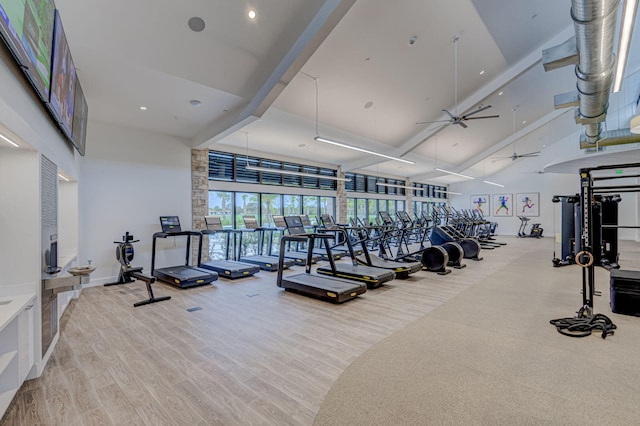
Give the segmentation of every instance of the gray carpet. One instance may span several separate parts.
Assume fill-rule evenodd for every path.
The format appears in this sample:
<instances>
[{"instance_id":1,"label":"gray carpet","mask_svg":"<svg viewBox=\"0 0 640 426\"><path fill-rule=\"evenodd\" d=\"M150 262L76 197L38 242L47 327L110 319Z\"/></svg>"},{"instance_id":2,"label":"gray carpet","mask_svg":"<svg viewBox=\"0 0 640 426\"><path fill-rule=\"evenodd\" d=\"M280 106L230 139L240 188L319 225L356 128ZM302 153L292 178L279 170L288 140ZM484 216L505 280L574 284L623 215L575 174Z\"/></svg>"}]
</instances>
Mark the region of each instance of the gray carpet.
<instances>
[{"instance_id":1,"label":"gray carpet","mask_svg":"<svg viewBox=\"0 0 640 426\"><path fill-rule=\"evenodd\" d=\"M550 319L572 316L581 303L581 270L576 266L552 268L550 246L539 241L514 239L508 247L484 253L486 262L494 261L499 265L494 272L440 307L373 347L354 362L332 387L316 417L314 425L458 425L462 424L495 425L586 425L639 424L640 413L640 318L612 314L609 305L609 273L601 268L597 268L597 284L603 295L595 299L595 311L609 316L618 326L616 334L603 340L598 333L581 339L560 335L550 323ZM626 244L620 262L629 269L638 269L640 250L638 244ZM522 250L522 256L506 264L500 262L500 250ZM464 272L469 273L475 265L471 264Z\"/></svg>"}]
</instances>

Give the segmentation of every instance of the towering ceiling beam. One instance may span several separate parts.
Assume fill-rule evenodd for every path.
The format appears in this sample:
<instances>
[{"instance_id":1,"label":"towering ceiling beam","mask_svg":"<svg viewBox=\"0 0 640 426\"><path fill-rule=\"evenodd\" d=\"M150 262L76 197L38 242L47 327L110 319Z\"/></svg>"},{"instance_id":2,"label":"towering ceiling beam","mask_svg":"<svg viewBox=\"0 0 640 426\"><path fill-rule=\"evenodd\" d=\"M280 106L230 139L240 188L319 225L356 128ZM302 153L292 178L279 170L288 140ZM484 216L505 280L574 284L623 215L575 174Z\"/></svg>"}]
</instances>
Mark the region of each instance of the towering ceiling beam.
<instances>
[{"instance_id":1,"label":"towering ceiling beam","mask_svg":"<svg viewBox=\"0 0 640 426\"><path fill-rule=\"evenodd\" d=\"M544 46L539 47L499 76L477 91L458 105L458 111L467 111L483 101L491 95L518 78L528 70L542 62L542 49L563 43L574 35L574 27L570 26L547 42ZM442 126L437 128L428 128L422 131L406 142L401 146L390 152L385 152L386 154L394 156L401 157L412 151L425 142L446 126ZM372 156L365 157L342 165L344 171L348 171L362 168L378 164L382 161ZM450 117L444 114L435 120L448 120Z\"/></svg>"},{"instance_id":2,"label":"towering ceiling beam","mask_svg":"<svg viewBox=\"0 0 640 426\"><path fill-rule=\"evenodd\" d=\"M307 61L345 15L356 0L326 0L305 30L301 34L264 83L244 106L235 111L231 111L226 117L213 123L193 139L192 146L196 149L202 149L220 140L262 116Z\"/></svg>"}]
</instances>

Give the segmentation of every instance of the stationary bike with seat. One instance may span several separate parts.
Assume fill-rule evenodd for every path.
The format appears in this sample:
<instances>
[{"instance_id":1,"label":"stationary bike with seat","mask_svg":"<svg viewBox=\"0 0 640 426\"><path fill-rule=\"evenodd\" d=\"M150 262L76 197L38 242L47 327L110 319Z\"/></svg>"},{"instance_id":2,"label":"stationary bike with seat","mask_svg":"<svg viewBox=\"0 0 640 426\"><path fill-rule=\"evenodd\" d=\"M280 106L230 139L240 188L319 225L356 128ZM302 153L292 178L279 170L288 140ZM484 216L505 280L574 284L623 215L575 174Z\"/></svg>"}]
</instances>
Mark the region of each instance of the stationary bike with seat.
<instances>
[{"instance_id":1,"label":"stationary bike with seat","mask_svg":"<svg viewBox=\"0 0 640 426\"><path fill-rule=\"evenodd\" d=\"M171 296L155 297L151 286L156 280L156 278L142 273L144 267L132 267L131 262L134 257L134 250L133 243L139 242L139 240L134 240L134 236L127 231L120 241L113 241L117 244L116 251L116 257L120 264L120 270L117 282L105 284L105 286L119 285L124 284L131 283L137 280L145 281L149 299L134 303L134 307L140 306L171 299Z\"/></svg>"}]
</instances>

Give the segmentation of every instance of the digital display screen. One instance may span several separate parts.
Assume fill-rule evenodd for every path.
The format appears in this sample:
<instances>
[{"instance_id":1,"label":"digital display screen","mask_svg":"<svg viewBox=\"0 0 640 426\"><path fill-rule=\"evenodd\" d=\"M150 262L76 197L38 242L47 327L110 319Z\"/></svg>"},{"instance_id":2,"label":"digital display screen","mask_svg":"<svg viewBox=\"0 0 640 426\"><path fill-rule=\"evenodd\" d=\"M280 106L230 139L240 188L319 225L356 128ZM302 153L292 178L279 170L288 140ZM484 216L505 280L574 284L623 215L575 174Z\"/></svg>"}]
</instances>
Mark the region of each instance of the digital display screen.
<instances>
[{"instance_id":1,"label":"digital display screen","mask_svg":"<svg viewBox=\"0 0 640 426\"><path fill-rule=\"evenodd\" d=\"M72 58L69 49L59 13L56 10L55 17L54 46L53 55L53 63L50 102L53 111L60 123L62 129L71 139L73 122L76 73Z\"/></svg>"},{"instance_id":2,"label":"digital display screen","mask_svg":"<svg viewBox=\"0 0 640 426\"><path fill-rule=\"evenodd\" d=\"M88 108L82 88L78 79L76 78L75 96L74 103L72 138L72 142L82 156L85 154Z\"/></svg>"},{"instance_id":3,"label":"digital display screen","mask_svg":"<svg viewBox=\"0 0 640 426\"><path fill-rule=\"evenodd\" d=\"M51 87L51 67L55 6L52 0L0 0L0 33L29 79L42 100L48 101Z\"/></svg>"},{"instance_id":4,"label":"digital display screen","mask_svg":"<svg viewBox=\"0 0 640 426\"><path fill-rule=\"evenodd\" d=\"M162 231L167 233L172 232L180 232L181 228L179 218L178 216L161 216L160 219Z\"/></svg>"}]
</instances>

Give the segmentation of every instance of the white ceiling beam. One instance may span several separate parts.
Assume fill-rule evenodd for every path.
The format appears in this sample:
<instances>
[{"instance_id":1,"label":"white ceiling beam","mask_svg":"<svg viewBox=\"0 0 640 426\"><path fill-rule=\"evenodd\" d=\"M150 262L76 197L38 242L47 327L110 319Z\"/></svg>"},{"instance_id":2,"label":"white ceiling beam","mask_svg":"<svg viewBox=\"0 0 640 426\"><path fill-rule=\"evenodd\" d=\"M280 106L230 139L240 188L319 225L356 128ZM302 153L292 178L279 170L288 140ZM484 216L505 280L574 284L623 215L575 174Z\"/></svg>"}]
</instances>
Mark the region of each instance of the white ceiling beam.
<instances>
[{"instance_id":1,"label":"white ceiling beam","mask_svg":"<svg viewBox=\"0 0 640 426\"><path fill-rule=\"evenodd\" d=\"M245 107L234 115L228 114L233 119L226 119L208 126L205 130L195 137L192 143L193 148L202 149L219 141L230 134L231 129L237 130L243 126L237 127L241 122L246 124L262 116L307 61L345 15L356 0L325 0L323 4L310 23L300 35L264 83L257 91Z\"/></svg>"},{"instance_id":2,"label":"white ceiling beam","mask_svg":"<svg viewBox=\"0 0 640 426\"><path fill-rule=\"evenodd\" d=\"M519 77L532 67L538 65L542 60L542 50L563 43L568 39L575 35L574 27L570 26L558 34L543 45L533 50L531 53L480 89L464 100L458 106L458 111L462 111L460 115L472 108ZM418 147L447 126L440 126L433 128L428 128L420 132L399 147L388 154L400 158ZM343 165L343 170L347 171L370 166L380 163L380 160L371 156L368 156ZM450 117L444 114L435 120L448 120ZM451 110L455 106L448 108Z\"/></svg>"}]
</instances>

